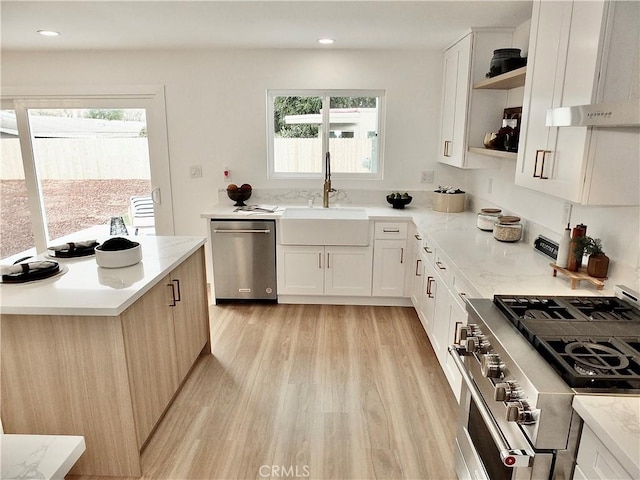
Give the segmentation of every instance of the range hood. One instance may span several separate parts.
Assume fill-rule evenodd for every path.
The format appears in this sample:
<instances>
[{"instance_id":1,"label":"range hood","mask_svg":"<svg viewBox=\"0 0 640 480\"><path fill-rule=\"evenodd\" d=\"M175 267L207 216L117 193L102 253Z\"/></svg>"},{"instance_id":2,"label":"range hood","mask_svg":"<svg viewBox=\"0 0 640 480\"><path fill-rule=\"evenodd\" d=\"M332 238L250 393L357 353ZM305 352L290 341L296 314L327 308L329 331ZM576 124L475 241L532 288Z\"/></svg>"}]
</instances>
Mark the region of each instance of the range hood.
<instances>
[{"instance_id":1,"label":"range hood","mask_svg":"<svg viewBox=\"0 0 640 480\"><path fill-rule=\"evenodd\" d=\"M640 99L634 98L621 103L606 103L568 107L560 107L547 110L546 121L546 126L554 127L573 126L587 126L608 127L631 126L640 126Z\"/></svg>"}]
</instances>

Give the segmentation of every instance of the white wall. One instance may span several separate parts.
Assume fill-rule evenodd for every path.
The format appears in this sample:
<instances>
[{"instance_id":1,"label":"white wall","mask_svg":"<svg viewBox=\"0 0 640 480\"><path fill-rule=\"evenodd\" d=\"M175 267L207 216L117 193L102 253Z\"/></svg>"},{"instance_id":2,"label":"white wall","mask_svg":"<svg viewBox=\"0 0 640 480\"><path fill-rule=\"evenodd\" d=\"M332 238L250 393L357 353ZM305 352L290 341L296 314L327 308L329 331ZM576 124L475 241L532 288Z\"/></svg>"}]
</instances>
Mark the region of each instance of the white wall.
<instances>
[{"instance_id":1,"label":"white wall","mask_svg":"<svg viewBox=\"0 0 640 480\"><path fill-rule=\"evenodd\" d=\"M176 234L206 235L206 224L198 215L217 203L217 190L224 185L222 173L225 166L231 169L233 183L249 183L258 188L321 188L317 181L267 180L266 175L266 89L306 88L385 89L387 97L385 161L384 179L380 181L346 181L334 186L345 189L400 190L433 190L433 185L419 184L421 170L436 170L435 184L448 184L463 187L481 203L486 201L539 224L560 238L564 201L514 185L515 163L504 159L499 169L483 171L465 171L436 163L440 112L442 61L438 51L250 50L210 50L206 51L51 53L2 52L2 86L40 86L165 84ZM639 208L604 208L575 206L571 225L582 222L588 225L588 234L602 238L607 255L635 269L639 267L638 237L640 228ZM203 165L203 179L189 179L189 165ZM492 183L492 193L488 192L489 178Z\"/></svg>"},{"instance_id":2,"label":"white wall","mask_svg":"<svg viewBox=\"0 0 640 480\"><path fill-rule=\"evenodd\" d=\"M268 180L266 162L266 90L291 88L382 89L386 90L386 130L384 179L379 181L353 181L336 182L336 188L395 190L414 190L424 188L419 182L420 170L435 169L434 147L438 137L441 81L441 51L251 50L205 50L199 51L169 51L29 53L5 52L2 57L2 86L22 87L37 86L165 84L166 102L176 234L206 234L205 222L198 216L217 203L217 189L223 186L223 168L230 167L234 184L249 183L256 188L322 188L318 181ZM189 179L189 165L202 165L202 179Z\"/></svg>"}]
</instances>

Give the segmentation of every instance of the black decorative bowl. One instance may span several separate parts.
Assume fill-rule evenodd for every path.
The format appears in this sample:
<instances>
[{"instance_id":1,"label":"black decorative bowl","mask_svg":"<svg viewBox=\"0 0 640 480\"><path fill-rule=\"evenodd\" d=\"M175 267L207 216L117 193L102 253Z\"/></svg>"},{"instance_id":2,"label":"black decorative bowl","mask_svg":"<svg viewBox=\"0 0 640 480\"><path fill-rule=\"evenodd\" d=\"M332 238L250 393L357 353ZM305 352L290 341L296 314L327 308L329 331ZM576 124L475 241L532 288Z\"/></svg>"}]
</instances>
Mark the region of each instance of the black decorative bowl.
<instances>
[{"instance_id":1,"label":"black decorative bowl","mask_svg":"<svg viewBox=\"0 0 640 480\"><path fill-rule=\"evenodd\" d=\"M388 194L386 198L388 203L392 205L393 208L398 209L402 209L412 201L412 197L410 196L403 198L391 198Z\"/></svg>"},{"instance_id":2,"label":"black decorative bowl","mask_svg":"<svg viewBox=\"0 0 640 480\"><path fill-rule=\"evenodd\" d=\"M230 199L236 202L233 206L247 206L244 202L250 198L252 193L252 189L248 188L238 188L231 190L227 188L227 194Z\"/></svg>"}]
</instances>

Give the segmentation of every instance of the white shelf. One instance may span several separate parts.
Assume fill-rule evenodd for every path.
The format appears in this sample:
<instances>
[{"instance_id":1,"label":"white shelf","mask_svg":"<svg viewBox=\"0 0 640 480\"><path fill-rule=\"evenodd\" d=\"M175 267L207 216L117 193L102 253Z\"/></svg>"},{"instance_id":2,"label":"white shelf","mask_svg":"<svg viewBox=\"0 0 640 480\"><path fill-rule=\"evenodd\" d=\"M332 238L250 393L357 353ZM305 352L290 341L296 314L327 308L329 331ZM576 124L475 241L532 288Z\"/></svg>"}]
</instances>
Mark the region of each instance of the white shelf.
<instances>
[{"instance_id":1,"label":"white shelf","mask_svg":"<svg viewBox=\"0 0 640 480\"><path fill-rule=\"evenodd\" d=\"M526 74L526 66L520 68L476 83L473 87L475 89L494 89L507 90L519 87L524 86Z\"/></svg>"},{"instance_id":2,"label":"white shelf","mask_svg":"<svg viewBox=\"0 0 640 480\"><path fill-rule=\"evenodd\" d=\"M509 159L516 160L517 156L517 152L511 152L496 150L489 149L482 147L469 147L469 152L477 153L483 155L496 157Z\"/></svg>"}]
</instances>

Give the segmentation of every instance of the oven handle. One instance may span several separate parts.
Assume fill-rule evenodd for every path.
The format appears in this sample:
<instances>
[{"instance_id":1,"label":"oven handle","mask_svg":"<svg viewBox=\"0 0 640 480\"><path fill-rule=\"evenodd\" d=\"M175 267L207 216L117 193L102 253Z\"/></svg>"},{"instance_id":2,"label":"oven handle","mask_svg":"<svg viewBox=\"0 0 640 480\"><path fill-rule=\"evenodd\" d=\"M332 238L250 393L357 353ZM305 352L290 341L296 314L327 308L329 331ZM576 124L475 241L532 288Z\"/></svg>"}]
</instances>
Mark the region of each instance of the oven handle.
<instances>
[{"instance_id":1,"label":"oven handle","mask_svg":"<svg viewBox=\"0 0 640 480\"><path fill-rule=\"evenodd\" d=\"M512 467L529 466L532 459L535 455L533 451L518 449L512 449L505 440L491 413L487 408L481 395L461 360L460 355L458 355L456 345L450 345L448 350L462 378L465 383L488 430L500 453L501 460L505 466Z\"/></svg>"}]
</instances>

